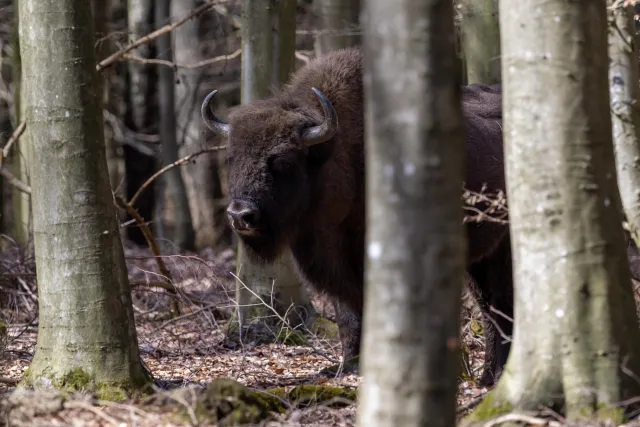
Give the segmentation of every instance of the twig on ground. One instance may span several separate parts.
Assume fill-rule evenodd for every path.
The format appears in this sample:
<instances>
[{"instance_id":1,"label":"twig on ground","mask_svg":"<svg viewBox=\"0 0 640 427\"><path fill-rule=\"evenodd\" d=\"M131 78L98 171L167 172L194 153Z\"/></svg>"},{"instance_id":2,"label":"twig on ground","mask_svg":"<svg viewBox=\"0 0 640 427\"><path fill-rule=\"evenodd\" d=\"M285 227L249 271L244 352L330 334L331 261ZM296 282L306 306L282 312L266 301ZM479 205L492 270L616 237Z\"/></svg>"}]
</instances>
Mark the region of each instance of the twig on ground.
<instances>
[{"instance_id":1,"label":"twig on ground","mask_svg":"<svg viewBox=\"0 0 640 427\"><path fill-rule=\"evenodd\" d=\"M154 330L150 335L154 335L158 331L175 322L183 319L197 315L204 311L215 308L219 305L217 304L211 304L198 309L193 311L168 320Z\"/></svg>"},{"instance_id":2,"label":"twig on ground","mask_svg":"<svg viewBox=\"0 0 640 427\"><path fill-rule=\"evenodd\" d=\"M226 148L226 146L216 146L212 147L209 147L181 158L174 162L162 168L154 174L144 183L140 187L131 199L129 204L134 207L136 202L144 190L158 177L167 171L188 161L200 155L207 153L221 150Z\"/></svg>"},{"instance_id":3,"label":"twig on ground","mask_svg":"<svg viewBox=\"0 0 640 427\"><path fill-rule=\"evenodd\" d=\"M172 291L176 288L170 283L155 281L151 282L141 281L137 281L135 282L130 282L131 287L132 286L141 286L153 288L153 287L158 288L164 289L168 291Z\"/></svg>"},{"instance_id":4,"label":"twig on ground","mask_svg":"<svg viewBox=\"0 0 640 427\"><path fill-rule=\"evenodd\" d=\"M219 0L207 3L196 9L175 23L169 24L148 34L122 49L106 58L96 65L96 70L99 72L122 58L126 54L132 50L142 45L149 43L160 36L172 31L182 25L186 22L199 16L220 3L224 2L224 0Z\"/></svg>"},{"instance_id":5,"label":"twig on ground","mask_svg":"<svg viewBox=\"0 0 640 427\"><path fill-rule=\"evenodd\" d=\"M195 69L213 64L218 62L231 60L241 55L241 48L230 54L222 55L191 64L179 64L171 61L152 58L146 58L131 54L124 54L121 59L131 60L145 64L161 65L173 68Z\"/></svg>"},{"instance_id":6,"label":"twig on ground","mask_svg":"<svg viewBox=\"0 0 640 427\"><path fill-rule=\"evenodd\" d=\"M88 403L81 401L69 401L64 404L65 409L82 409L93 413L100 418L101 418L116 427L121 425L122 423L118 421L106 414L104 412Z\"/></svg>"},{"instance_id":7,"label":"twig on ground","mask_svg":"<svg viewBox=\"0 0 640 427\"><path fill-rule=\"evenodd\" d=\"M485 423L483 427L492 427L497 426L504 423L521 422L536 425L552 427L562 427L561 423L554 421L528 415L515 413L503 415L498 417Z\"/></svg>"},{"instance_id":8,"label":"twig on ground","mask_svg":"<svg viewBox=\"0 0 640 427\"><path fill-rule=\"evenodd\" d=\"M10 386L15 386L19 383L19 379L4 377L0 376L0 383L6 384Z\"/></svg>"},{"instance_id":9,"label":"twig on ground","mask_svg":"<svg viewBox=\"0 0 640 427\"><path fill-rule=\"evenodd\" d=\"M172 294L177 295L177 291L173 283L172 277L170 272L163 260L157 245L151 231L148 226L132 204L124 201L121 197L114 194L114 200L118 206L127 211L128 214L135 219L143 234L153 254L160 272L165 278L167 281L167 286L171 286L172 289L167 290ZM180 310L177 302L174 298L171 303L171 312L173 317L180 315Z\"/></svg>"},{"instance_id":10,"label":"twig on ground","mask_svg":"<svg viewBox=\"0 0 640 427\"><path fill-rule=\"evenodd\" d=\"M482 402L487 393L488 392L485 392L473 398L466 403L462 405L460 405L457 409L457 414L462 414L474 408L480 403Z\"/></svg>"}]
</instances>

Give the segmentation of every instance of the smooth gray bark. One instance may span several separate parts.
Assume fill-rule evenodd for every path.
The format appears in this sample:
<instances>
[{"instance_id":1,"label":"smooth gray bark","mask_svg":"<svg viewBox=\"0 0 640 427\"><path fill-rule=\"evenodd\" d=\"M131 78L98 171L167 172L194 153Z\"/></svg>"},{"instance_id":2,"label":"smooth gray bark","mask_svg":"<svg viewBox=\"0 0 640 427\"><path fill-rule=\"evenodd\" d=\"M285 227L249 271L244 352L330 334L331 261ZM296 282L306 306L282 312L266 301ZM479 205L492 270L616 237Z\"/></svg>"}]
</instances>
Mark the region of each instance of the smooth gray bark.
<instances>
[{"instance_id":1,"label":"smooth gray bark","mask_svg":"<svg viewBox=\"0 0 640 427\"><path fill-rule=\"evenodd\" d=\"M187 192L194 227L197 231L194 245L199 248L216 246L218 239L217 225L215 221L216 197L220 191L217 158L214 154L198 156L197 161L180 167ZM176 96L177 132L180 149L180 157L194 153L204 148L205 125L201 119L199 105L206 94L201 88L205 68L177 69ZM172 32L175 51L174 57L176 62L183 64L193 64L206 59L200 54L201 33L199 29L199 18L188 21ZM171 13L175 21L187 15L198 6L199 2L195 0L172 1Z\"/></svg>"},{"instance_id":2,"label":"smooth gray bark","mask_svg":"<svg viewBox=\"0 0 640 427\"><path fill-rule=\"evenodd\" d=\"M467 76L467 84L478 83L488 84L499 83L501 78L500 51L500 35L498 9L499 0L460 0L460 7L462 15L461 32L462 45Z\"/></svg>"},{"instance_id":3,"label":"smooth gray bark","mask_svg":"<svg viewBox=\"0 0 640 427\"><path fill-rule=\"evenodd\" d=\"M24 382L35 387L82 387L73 383L79 371L89 376L95 386L118 386L128 390L143 386L150 378L140 362L127 272L106 165L100 93L97 89L98 77L95 70L94 31L89 2L77 0L20 0L20 37L23 66L23 110L33 149L32 188L35 255L37 271L39 304L39 330L34 358Z\"/></svg>"},{"instance_id":4,"label":"smooth gray bark","mask_svg":"<svg viewBox=\"0 0 640 427\"><path fill-rule=\"evenodd\" d=\"M640 94L638 64L638 52L632 6L625 7L620 5L614 10L609 10L609 55L610 59L609 74L610 101L611 105L613 132L619 190L630 233L637 246L640 247L640 108L638 104ZM610 1L610 6L614 3Z\"/></svg>"},{"instance_id":5,"label":"smooth gray bark","mask_svg":"<svg viewBox=\"0 0 640 427\"><path fill-rule=\"evenodd\" d=\"M175 77L173 68L163 66L158 69L159 132L162 146L162 166L168 165L178 160L178 152L175 107ZM174 233L171 239L174 245L183 250L195 250L195 235L186 188L179 168L173 168L163 174L162 179L166 183L165 190L173 208L175 223ZM154 7L155 23L157 28L164 26L170 21L171 0L156 0ZM172 61L173 58L170 33L161 36L156 39L157 58Z\"/></svg>"},{"instance_id":6,"label":"smooth gray bark","mask_svg":"<svg viewBox=\"0 0 640 427\"><path fill-rule=\"evenodd\" d=\"M316 53L320 55L327 52L352 46L361 44L361 39L360 12L362 0L316 0L315 11L318 15L319 19L319 31L316 41Z\"/></svg>"},{"instance_id":7,"label":"smooth gray bark","mask_svg":"<svg viewBox=\"0 0 640 427\"><path fill-rule=\"evenodd\" d=\"M621 420L621 414L626 408L617 408L615 404L638 394L640 386L635 377L640 370L640 337L621 223L622 214L618 196L610 114L603 114L609 105L606 0L592 0L579 2L523 0L519 2L502 2L500 8L505 147L507 180L515 280L515 319L511 352L503 374L496 387L470 419L482 423L489 417L508 410L534 411L544 406L563 412L569 420L592 418Z\"/></svg>"},{"instance_id":8,"label":"smooth gray bark","mask_svg":"<svg viewBox=\"0 0 640 427\"><path fill-rule=\"evenodd\" d=\"M12 194L13 216L13 231L12 236L18 244L26 245L30 242L31 220L31 200L30 196L20 191L16 188L12 188ZM13 73L12 78L14 86L13 94L14 104L14 129L18 126L21 121L23 116L22 112L21 69L20 41L18 33L20 24L18 16L21 0L14 0L15 14L13 44L12 48L14 53L13 64ZM29 142L29 131L27 128L20 140L12 150L12 171L14 175L23 182L29 184L29 161L30 157Z\"/></svg>"},{"instance_id":9,"label":"smooth gray bark","mask_svg":"<svg viewBox=\"0 0 640 427\"><path fill-rule=\"evenodd\" d=\"M243 21L242 30L242 68L241 103L247 103L270 96L270 88L283 83L281 79L290 74L295 52L295 43L279 38L296 33L288 26L295 25L295 19L289 15L296 13L289 0L257 2L253 0L244 0L242 12ZM271 296L277 297L281 309L285 309L292 305L305 308L306 316L292 317L288 320L295 323L302 321L311 322L316 315L299 278L294 270L291 254L287 253L270 265L258 265L251 262L245 253L242 243L238 241L238 258L236 299L239 305L239 321L243 325L270 312L259 301L255 294L269 301Z\"/></svg>"},{"instance_id":10,"label":"smooth gray bark","mask_svg":"<svg viewBox=\"0 0 640 427\"><path fill-rule=\"evenodd\" d=\"M365 59L365 121L367 176L366 290L361 364L364 381L359 392L358 425L363 427L394 426L452 426L456 424L457 373L459 366L459 319L461 290L465 274L467 248L460 199L464 167L460 96L460 64L455 52L452 2L448 0L427 0L420 2L409 0L368 0L363 14Z\"/></svg>"}]
</instances>

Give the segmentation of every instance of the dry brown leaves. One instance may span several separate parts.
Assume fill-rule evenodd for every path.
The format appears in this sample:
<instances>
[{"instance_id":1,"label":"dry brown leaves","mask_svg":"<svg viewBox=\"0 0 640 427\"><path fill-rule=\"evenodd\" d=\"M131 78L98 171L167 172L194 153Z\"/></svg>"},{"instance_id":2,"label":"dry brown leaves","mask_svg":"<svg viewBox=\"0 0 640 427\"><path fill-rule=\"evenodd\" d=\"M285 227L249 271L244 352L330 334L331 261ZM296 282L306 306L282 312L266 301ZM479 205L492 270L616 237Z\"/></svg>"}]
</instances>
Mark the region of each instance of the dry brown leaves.
<instances>
[{"instance_id":1,"label":"dry brown leaves","mask_svg":"<svg viewBox=\"0 0 640 427\"><path fill-rule=\"evenodd\" d=\"M290 387L302 384L320 384L344 387L357 387L362 379L356 375L347 375L336 378L315 376L323 368L333 364L328 358L340 359L340 345L338 339L313 336L307 345L296 346L279 343L263 344L244 342L233 349L225 340L226 316L233 311L233 287L234 255L232 251L205 251L201 253L164 257L179 290L182 314L180 319L168 319L169 295L164 290L143 285L158 281L157 265L147 250L126 246L126 252L130 281L137 284L132 290L141 358L155 378L178 386L193 384L204 386L214 378L229 377L253 388ZM0 357L0 394L11 390L29 365L34 352L37 333L37 320L34 316L35 303L28 294L35 293L35 277L19 276L25 284L18 283L16 277L6 277L1 289L12 290L10 302L5 294L2 301L10 303L1 315L9 321L7 347ZM50 416L34 419L30 425L74 425L91 426L130 425L147 426L169 425L156 414L148 413L128 403L93 402L85 399L65 403L63 410ZM355 409L354 405L338 409L320 405L306 409L295 409L265 424L272 427L297 425L314 426L355 426ZM471 331L470 322L479 315L471 300L465 300L463 323L464 343L470 350L470 369L477 375L481 367L483 355L483 341ZM486 391L466 381L460 386L459 404L464 406ZM0 261L4 272L32 268L33 264L23 259L19 262ZM327 311L323 298L313 295L312 300L321 314Z\"/></svg>"}]
</instances>

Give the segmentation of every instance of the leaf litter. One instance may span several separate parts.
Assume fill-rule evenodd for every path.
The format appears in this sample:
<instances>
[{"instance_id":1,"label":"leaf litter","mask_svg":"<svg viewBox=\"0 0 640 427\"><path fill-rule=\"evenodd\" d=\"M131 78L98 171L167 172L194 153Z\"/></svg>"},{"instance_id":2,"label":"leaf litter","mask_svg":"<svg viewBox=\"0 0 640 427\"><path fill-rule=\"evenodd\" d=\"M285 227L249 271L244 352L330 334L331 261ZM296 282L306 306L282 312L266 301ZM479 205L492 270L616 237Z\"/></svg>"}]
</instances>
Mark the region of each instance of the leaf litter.
<instances>
[{"instance_id":1,"label":"leaf litter","mask_svg":"<svg viewBox=\"0 0 640 427\"><path fill-rule=\"evenodd\" d=\"M338 338L307 333L308 341L303 345L292 345L281 342L262 342L250 339L240 343L228 341L226 328L234 309L234 288L235 254L232 250L204 250L197 253L163 256L179 292L181 316L172 320L168 314L172 296L165 290L152 285L161 281L156 262L149 250L125 243L125 251L132 293L141 358L156 380L170 388L191 387L205 388L215 378L230 378L252 389L265 390L281 387L288 391L297 386L308 384L357 389L362 376L353 374L330 377L317 375L320 370L333 365L335 360L340 360L340 344ZM0 254L0 317L7 325L4 350L0 354L0 397L7 398L28 367L34 354L37 334L37 296L34 260L14 248ZM76 426L166 426L175 425L161 414L144 410L135 400L119 402L105 402L79 395L60 405L56 411L26 418L19 425ZM258 425L271 426L355 426L355 404L336 406L319 403L308 407L291 409ZM465 294L463 301L462 335L468 354L468 372L476 379L483 367L483 337L476 333L473 324L479 322L480 314L472 298ZM472 409L473 405L487 390L476 385L472 378L460 383L458 401L459 407ZM333 308L326 298L307 288L317 313L333 321ZM181 425L195 425L193 421ZM271 331L277 337L279 331Z\"/></svg>"}]
</instances>

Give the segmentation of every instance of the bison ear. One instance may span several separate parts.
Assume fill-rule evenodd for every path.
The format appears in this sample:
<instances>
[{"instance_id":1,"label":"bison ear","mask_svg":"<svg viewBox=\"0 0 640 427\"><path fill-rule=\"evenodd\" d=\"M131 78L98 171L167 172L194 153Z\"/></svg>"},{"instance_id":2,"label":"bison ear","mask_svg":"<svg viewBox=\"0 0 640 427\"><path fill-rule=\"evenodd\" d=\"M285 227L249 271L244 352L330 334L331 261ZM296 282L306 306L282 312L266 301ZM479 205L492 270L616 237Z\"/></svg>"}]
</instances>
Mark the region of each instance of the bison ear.
<instances>
[{"instance_id":1,"label":"bison ear","mask_svg":"<svg viewBox=\"0 0 640 427\"><path fill-rule=\"evenodd\" d=\"M333 140L331 140L323 143L310 146L307 146L307 163L308 167L312 169L321 167L325 163L328 161L332 154L334 146Z\"/></svg>"}]
</instances>

